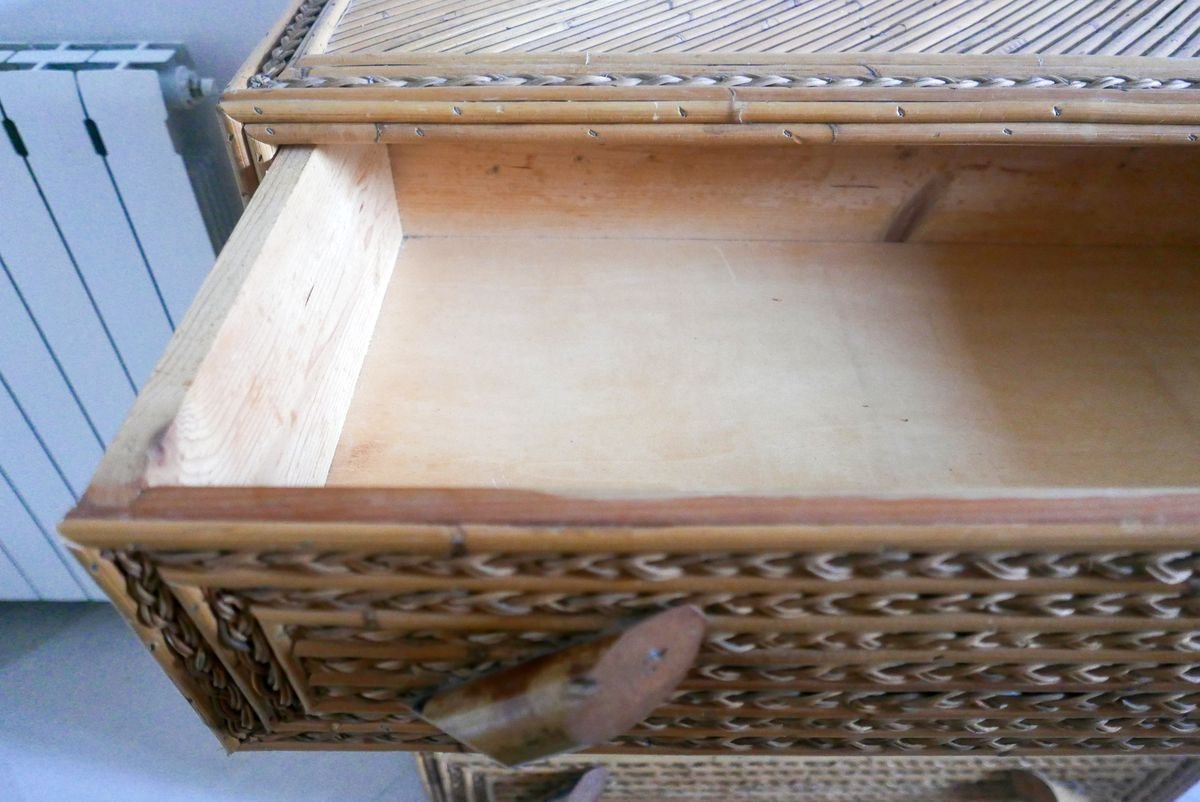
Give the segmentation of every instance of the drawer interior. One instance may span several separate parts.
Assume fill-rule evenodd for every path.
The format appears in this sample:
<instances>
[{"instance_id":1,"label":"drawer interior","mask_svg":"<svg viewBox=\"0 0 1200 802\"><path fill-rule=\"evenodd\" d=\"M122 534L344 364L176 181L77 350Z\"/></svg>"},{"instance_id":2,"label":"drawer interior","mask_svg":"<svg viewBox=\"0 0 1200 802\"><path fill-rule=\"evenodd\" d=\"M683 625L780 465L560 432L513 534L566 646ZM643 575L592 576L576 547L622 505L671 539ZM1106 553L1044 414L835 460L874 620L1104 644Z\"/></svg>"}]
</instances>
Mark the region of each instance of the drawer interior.
<instances>
[{"instance_id":1,"label":"drawer interior","mask_svg":"<svg viewBox=\"0 0 1200 802\"><path fill-rule=\"evenodd\" d=\"M444 143L340 147L282 153L247 216L268 215L271 231L247 247L247 274L145 472L145 485L261 485L518 489L601 496L1026 493L1063 488L1194 488L1200 475L1200 159L1187 148L1066 147L716 146L580 147L574 143Z\"/></svg>"}]
</instances>

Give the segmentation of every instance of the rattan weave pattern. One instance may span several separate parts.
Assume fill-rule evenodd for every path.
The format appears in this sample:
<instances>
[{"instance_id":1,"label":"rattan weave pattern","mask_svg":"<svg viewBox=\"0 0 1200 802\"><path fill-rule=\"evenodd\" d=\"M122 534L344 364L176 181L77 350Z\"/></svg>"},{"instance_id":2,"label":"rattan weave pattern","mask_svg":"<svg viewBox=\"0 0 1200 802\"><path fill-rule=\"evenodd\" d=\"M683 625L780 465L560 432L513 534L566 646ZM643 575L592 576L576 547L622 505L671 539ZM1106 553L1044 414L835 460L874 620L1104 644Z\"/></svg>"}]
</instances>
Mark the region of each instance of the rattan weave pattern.
<instances>
[{"instance_id":1,"label":"rattan weave pattern","mask_svg":"<svg viewBox=\"0 0 1200 802\"><path fill-rule=\"evenodd\" d=\"M145 554L118 551L105 553L105 557L113 560L125 578L127 592L137 605L138 620L144 625L159 630L163 635L168 646L205 695L215 714L219 717L228 733L236 738L243 738L259 730L261 725L245 697L207 645L190 617L180 609L178 602L159 576L155 567Z\"/></svg>"},{"instance_id":2,"label":"rattan weave pattern","mask_svg":"<svg viewBox=\"0 0 1200 802\"><path fill-rule=\"evenodd\" d=\"M867 552L709 552L698 554L639 553L562 553L476 554L446 557L397 553L284 551L181 551L156 553L156 560L164 566L210 571L267 570L316 575L373 574L454 577L502 578L521 575L615 579L622 577L658 581L690 577L753 576L768 578L808 578L834 581L856 579L915 577L936 578L990 578L1008 580L1044 578L1098 577L1108 579L1148 579L1172 586L1200 578L1200 554L1189 552L945 552L923 553L893 549Z\"/></svg>"},{"instance_id":3,"label":"rattan weave pattern","mask_svg":"<svg viewBox=\"0 0 1200 802\"><path fill-rule=\"evenodd\" d=\"M1162 802L1176 798L1171 794L1195 780L1200 770L1198 762L1170 757L991 757L903 758L863 757L852 761L817 757L700 757L572 756L559 758L518 771L506 770L470 754L425 754L419 763L434 802L533 802L593 765L604 765L610 772L603 799L624 802L659 800L788 800L792 802L835 802L870 799L879 802L976 802L983 799L1005 802L1022 802L1006 781L1006 773L1015 769L1032 769L1094 799L1110 802Z\"/></svg>"},{"instance_id":4,"label":"rattan weave pattern","mask_svg":"<svg viewBox=\"0 0 1200 802\"><path fill-rule=\"evenodd\" d=\"M595 623L689 602L704 603L717 618L696 667L664 709L610 748L697 751L839 753L997 753L1054 751L1193 751L1197 734L1190 717L1200 706L1195 612L1197 555L1188 552L970 553L867 552L863 553L563 554L541 553L438 558L386 553L281 551L246 553L190 551L110 552L141 600L142 620L165 631L169 645L209 694L227 732L249 745L296 744L383 748L447 748L452 744L407 712L430 689L538 655L594 631ZM206 644L157 573L160 569L206 586L218 643ZM256 616L265 610L287 617L327 611L362 622L344 626L285 624L280 633L296 652L289 670ZM798 582L842 592L707 593L688 591L724 577L739 582ZM634 581L645 590L607 593L504 589L516 576L550 588L559 583ZM270 720L262 723L208 648L221 648L254 694L267 702ZM410 591L354 589L354 581L374 578L416 586ZM827 619L846 631L780 631L775 627ZM223 577L255 576L262 587L222 588ZM985 592L944 593L945 583L965 579ZM377 619L385 615L417 616L422 625L391 626ZM477 627L444 626L463 613L485 616ZM569 624L546 631L524 623L540 616ZM457 579L476 583L472 592L439 589ZM1110 592L1079 594L1068 589L1099 584ZM911 592L871 593L897 583L916 588ZM332 581L336 588L304 588L304 583ZM299 700L306 695L318 708L306 712ZM1047 592L1021 592L1030 581Z\"/></svg>"}]
</instances>

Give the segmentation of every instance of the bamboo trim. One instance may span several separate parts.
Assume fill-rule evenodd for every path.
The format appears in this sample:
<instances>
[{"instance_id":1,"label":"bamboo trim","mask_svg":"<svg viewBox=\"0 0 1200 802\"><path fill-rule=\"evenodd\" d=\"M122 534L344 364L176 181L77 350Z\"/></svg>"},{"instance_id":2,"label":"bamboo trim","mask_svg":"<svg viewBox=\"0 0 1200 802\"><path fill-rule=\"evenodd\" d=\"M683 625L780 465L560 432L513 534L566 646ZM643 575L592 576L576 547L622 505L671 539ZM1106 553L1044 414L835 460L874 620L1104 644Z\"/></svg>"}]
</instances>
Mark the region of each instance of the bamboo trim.
<instances>
[{"instance_id":1,"label":"bamboo trim","mask_svg":"<svg viewBox=\"0 0 1200 802\"><path fill-rule=\"evenodd\" d=\"M187 612L212 652L215 654L239 688L267 732L272 730L273 716L266 706L264 697L256 692L252 682L236 659L222 643L215 617L203 593L199 588L176 585L172 585L171 589L180 604Z\"/></svg>"},{"instance_id":2,"label":"bamboo trim","mask_svg":"<svg viewBox=\"0 0 1200 802\"><path fill-rule=\"evenodd\" d=\"M1018 746L1006 749L984 748L965 750L946 747L934 747L912 752L912 756L947 757L977 754L993 756L1031 757L1052 755L1056 757L1098 756L1127 756L1138 753L1131 748L1062 746L1055 745L1052 749L1048 747ZM239 746L239 751L430 751L430 745L415 743L382 743L360 742L328 743L293 741L269 741L265 742L247 742ZM640 746L605 746L582 751L579 755L654 755L675 756L679 754L678 747ZM771 748L770 755L806 757L864 757L874 754L896 756L896 753L865 752L851 748L840 751L829 749L782 748ZM1155 755L1200 755L1200 742L1168 748L1157 746L1152 748ZM725 748L717 749L688 747L687 754L691 756L729 756L737 753ZM464 752L462 748L437 746L435 752Z\"/></svg>"},{"instance_id":3,"label":"bamboo trim","mask_svg":"<svg viewBox=\"0 0 1200 802\"><path fill-rule=\"evenodd\" d=\"M534 100L498 101L487 100L415 101L394 97L374 99L329 99L315 109L305 98L224 102L223 111L261 132L263 124L302 123L399 123L456 125L519 124L660 124L677 126L723 124L877 123L901 127L925 123L1012 123L1016 122L1193 125L1200 123L1200 110L1195 102L1153 103L1135 93L1119 100L1063 95L1050 101L1040 98L955 102L920 100L855 101L851 100L745 100L730 96L722 100L693 100L673 102L669 100L546 101ZM271 122L261 124L260 116Z\"/></svg>"},{"instance_id":4,"label":"bamboo trim","mask_svg":"<svg viewBox=\"0 0 1200 802\"><path fill-rule=\"evenodd\" d=\"M555 553L615 552L633 554L655 552L694 554L717 551L825 551L833 541L840 544L839 551L858 552L892 548L913 551L1027 551L1031 552L1128 550L1134 544L1139 551L1188 550L1195 546L1196 525L1129 526L1113 525L920 525L734 526L590 527L446 526L397 524L249 521L237 523L199 519L195 521L129 520L123 523L71 516L59 528L72 542L93 547L149 549L218 549L253 550L284 548L349 550L372 549L393 551L400 542L407 554L451 557L472 554L545 552L551 542Z\"/></svg>"},{"instance_id":5,"label":"bamboo trim","mask_svg":"<svg viewBox=\"0 0 1200 802\"><path fill-rule=\"evenodd\" d=\"M682 692L736 689L740 691L784 691L788 692L863 691L885 688L895 692L927 692L968 691L991 687L1011 693L1038 693L1053 689L1058 692L1080 692L1120 690L1130 687L1127 679L1104 682L1060 682L1052 684L1017 681L1009 678L989 684L977 679L902 681L885 684L873 679L834 679L758 680L754 679L718 680L691 677L679 683L678 690ZM412 692L437 689L445 680L438 677L412 677L383 672L359 672L352 674L329 672L315 672L307 676L310 687L343 692L383 691ZM1136 685L1143 692L1170 692L1179 688L1178 683L1161 682Z\"/></svg>"},{"instance_id":6,"label":"bamboo trim","mask_svg":"<svg viewBox=\"0 0 1200 802\"><path fill-rule=\"evenodd\" d=\"M1076 693L1118 691L1129 688L1128 680L1089 683L1079 682L1059 682L1052 684L1016 681L1010 678L986 684L977 679L957 680L899 681L883 684L873 679L829 679L759 680L751 679L717 680L689 677L677 685L680 692L735 690L739 692L763 691L798 693L811 693L835 691L864 692L885 688L890 692L905 693L971 691L992 689L1009 693L1045 693L1050 691ZM390 693L399 701L407 703L410 697L441 686L442 680L436 677L418 678L390 675L319 674L309 675L309 686L342 695L348 694L371 693L370 700L376 701L375 694ZM1139 692L1166 693L1179 690L1177 681L1141 683L1137 685ZM314 709L321 710L319 701Z\"/></svg>"},{"instance_id":7,"label":"bamboo trim","mask_svg":"<svg viewBox=\"0 0 1200 802\"><path fill-rule=\"evenodd\" d=\"M1187 523L1200 526L1200 486L1175 488L1020 491L991 494L962 493L944 496L761 496L723 495L653 498L562 496L523 490L319 487L153 487L144 489L128 511L82 510L122 520L188 518L192 520L238 520L256 517L270 521L359 521L458 524L463 523L566 526L584 524L632 526L678 525L811 524L1102 524L1125 525L1132 532L1144 527Z\"/></svg>"},{"instance_id":8,"label":"bamboo trim","mask_svg":"<svg viewBox=\"0 0 1200 802\"><path fill-rule=\"evenodd\" d=\"M674 551L688 553L723 550L827 550L832 535L844 538L843 550L887 548L974 551L985 542L988 550L1046 551L1121 548L1192 550L1200 523L1200 492L1189 488L1172 493L1128 491L1060 496L915 498L823 497L712 497L647 500L573 498L521 491L324 488L158 488L143 490L128 507L104 507L87 496L59 527L64 534L81 545L251 549L304 543L310 548L388 547L403 542L407 553L453 554L546 550L545 527L553 528L554 551Z\"/></svg>"},{"instance_id":9,"label":"bamboo trim","mask_svg":"<svg viewBox=\"0 0 1200 802\"><path fill-rule=\"evenodd\" d=\"M1072 616L1066 617L948 614L892 616L814 616L786 619L749 616L709 616L711 631L734 632L825 632L835 623L839 632L931 632L938 631L1059 632L1137 632L1145 629L1148 619L1141 617ZM485 631L593 632L603 630L613 622L614 616L538 614L514 616L481 614L409 613L369 608L358 610L279 609L255 606L252 613L261 621L300 626L341 626L416 630ZM1187 631L1200 629L1200 618L1154 619L1154 628L1169 631Z\"/></svg>"},{"instance_id":10,"label":"bamboo trim","mask_svg":"<svg viewBox=\"0 0 1200 802\"><path fill-rule=\"evenodd\" d=\"M1163 650L1101 649L1093 650L1030 648L930 649L817 650L757 649L741 654L705 650L697 659L698 664L720 664L740 666L811 665L823 663L844 665L860 663L903 661L992 662L1018 663L1025 662L1100 662L1136 659L1157 660L1168 663L1194 663L1200 661L1200 653ZM350 659L411 662L456 660L467 661L515 659L539 652L538 643L522 648L495 646L403 645L298 639L294 641L292 653L295 658L332 659Z\"/></svg>"},{"instance_id":11,"label":"bamboo trim","mask_svg":"<svg viewBox=\"0 0 1200 802\"><path fill-rule=\"evenodd\" d=\"M695 717L711 717L731 719L815 718L848 720L882 718L899 720L1032 718L1050 720L1069 718L1096 718L1129 717L1137 713L1126 707L1116 705L1096 706L1096 710L1080 711L1005 710L976 707L944 708L899 711L889 710L866 710L828 707L780 707L760 708L751 706L733 707L711 704L684 704L670 701L656 710L654 716ZM416 715L408 705L394 701L369 701L355 697L339 697L319 700L313 710L319 715ZM876 689L872 694L881 695L887 694L906 695L914 692L883 690ZM1088 691L1078 695L1113 694L1113 691ZM1169 711L1157 711L1160 717L1169 717ZM841 691L820 692L824 695L841 694ZM929 695L953 693L934 690ZM1033 695L1045 695L1045 690Z\"/></svg>"},{"instance_id":12,"label":"bamboo trim","mask_svg":"<svg viewBox=\"0 0 1200 802\"><path fill-rule=\"evenodd\" d=\"M275 624L261 626L261 630L276 660L283 670L305 712L312 713L316 703L303 670L295 658L293 644L286 626ZM272 728L276 731L287 731L280 728L284 722L276 722Z\"/></svg>"},{"instance_id":13,"label":"bamboo trim","mask_svg":"<svg viewBox=\"0 0 1200 802\"><path fill-rule=\"evenodd\" d=\"M907 123L902 125L866 123L731 124L706 126L650 124L585 124L468 125L375 123L297 123L247 124L248 136L279 145L310 144L413 144L468 141L542 143L575 143L586 146L609 145L770 145L779 146L828 144L961 145L967 144L1084 145L1160 145L1197 146L1200 141L1200 125L1058 123Z\"/></svg>"},{"instance_id":14,"label":"bamboo trim","mask_svg":"<svg viewBox=\"0 0 1200 802\"><path fill-rule=\"evenodd\" d=\"M707 651L700 653L695 662L697 668L736 666L754 667L867 666L893 663L961 665L1081 664L1088 665L1113 663L1180 664L1191 665L1200 663L1200 654L1160 650L1121 650L1013 649L997 648L993 649L953 650L881 649L873 650L774 650L736 655ZM478 660L527 659L547 649L533 648L505 653L488 648L472 658ZM335 649L307 649L294 651L295 657L335 659L352 657ZM347 684L364 682L370 671L357 670L339 675L347 680ZM326 672L320 684L336 684L337 672ZM371 659L390 661L399 658L389 654ZM320 643L336 648L338 642L308 642L310 647ZM391 672L374 672L383 675Z\"/></svg>"},{"instance_id":15,"label":"bamboo trim","mask_svg":"<svg viewBox=\"0 0 1200 802\"><path fill-rule=\"evenodd\" d=\"M287 722L278 724L276 731L280 733L331 732L360 733L392 733L435 734L439 731L430 724L419 720L395 722L346 722L311 720Z\"/></svg>"},{"instance_id":16,"label":"bamboo trim","mask_svg":"<svg viewBox=\"0 0 1200 802\"><path fill-rule=\"evenodd\" d=\"M529 87L506 85L470 86L426 86L398 87L369 84L355 87L351 93L346 88L324 87L231 90L224 95L221 106L235 105L243 113L253 113L261 119L262 112L253 111L259 100L269 105L277 101L308 101L315 109L327 101L352 100L357 102L432 103L545 103L656 102L667 104L696 101L795 102L842 102L865 103L916 102L964 105L980 102L1105 101L1173 105L1189 103L1195 96L1195 90L1159 88L1151 92L1111 90L1105 93L1081 92L1062 86L1025 87L1016 92L1009 88L982 87L949 91L945 88L910 85L883 87L814 86L799 92L788 88L757 86L727 87L712 85L666 86L589 86L584 93L581 87L548 85L539 87L532 96ZM331 74L340 74L330 67Z\"/></svg>"},{"instance_id":17,"label":"bamboo trim","mask_svg":"<svg viewBox=\"0 0 1200 802\"><path fill-rule=\"evenodd\" d=\"M827 737L843 734L848 737L868 735L872 732L902 736L923 737L938 737L954 731L941 728L888 729L893 725L944 721L950 724L962 724L962 734L1032 735L1029 730L1000 725L993 730L967 729L973 723L999 721L1020 721L1030 716L999 716L974 714L970 716L929 716L922 718L895 716L882 717L879 722L880 729L849 730L835 727L816 727L805 730L795 730L785 727L748 725L743 728L638 725L630 735L695 736L736 736L740 734L762 737ZM348 722L305 720L281 723L275 728L278 733L335 732L370 734L404 733L417 734L435 734L439 731L428 723L417 720L408 721ZM1168 728L1158 727L1151 731L1140 729L1140 722L1162 720L1162 718L1125 715L1087 717L1067 717L1066 720L1080 722L1079 727L1049 727L1040 733L1069 737L1087 733L1086 724L1099 725L1112 720L1130 721L1131 731L1155 737L1200 737L1196 735L1184 735ZM788 714L775 717L791 721L828 720L852 722L866 717L833 718L820 715L795 715ZM689 719L703 720L712 714L699 713L684 716ZM651 720L664 719L657 710Z\"/></svg>"},{"instance_id":18,"label":"bamboo trim","mask_svg":"<svg viewBox=\"0 0 1200 802\"><path fill-rule=\"evenodd\" d=\"M226 153L233 171L243 207L248 203L259 183L257 171L254 169L253 160L250 154L250 140L247 138L243 124L221 111L220 116L225 135Z\"/></svg>"},{"instance_id":19,"label":"bamboo trim","mask_svg":"<svg viewBox=\"0 0 1200 802\"><path fill-rule=\"evenodd\" d=\"M1173 586L1155 581L1119 581L1101 578L958 579L910 578L850 579L846 580L704 576L691 576L662 580L624 579L595 579L571 577L508 575L487 578L406 576L385 574L373 575L346 573L309 575L279 570L206 571L161 567L160 574L168 581L182 585L234 589L262 588L394 591L398 593L427 590L487 591L491 590L576 593L635 592L773 593L897 593L902 592L979 594L1001 592L1025 594L1061 592L1066 593L1160 593L1169 592Z\"/></svg>"},{"instance_id":20,"label":"bamboo trim","mask_svg":"<svg viewBox=\"0 0 1200 802\"><path fill-rule=\"evenodd\" d=\"M283 741L249 741L241 743L237 748L237 752L269 752L292 751L302 752L313 751L379 751L424 753L433 750L439 752L465 752L465 748L439 744L432 748L429 744L415 743L377 744L347 743L318 743L287 740ZM1055 754L1061 754L1056 749ZM1126 751L1119 754L1128 754Z\"/></svg>"},{"instance_id":21,"label":"bamboo trim","mask_svg":"<svg viewBox=\"0 0 1200 802\"><path fill-rule=\"evenodd\" d=\"M894 729L887 726L898 722L889 718L877 729L850 730L826 727L750 727L736 730L718 727L637 727L629 732L628 737L666 737L689 738L717 737L794 738L837 738L888 737L911 738L979 737L1032 738L1055 737L1072 738L1113 735L1113 731L1104 729L1105 720L1078 720L1094 725L1094 728L1053 726L1039 727L1036 735L1026 729L1001 726L984 730L970 728L966 719L962 727L919 727ZM353 734L392 734L437 735L438 728L422 722L382 724L367 723L294 722L277 731L294 734L331 732ZM1178 739L1190 741L1200 739L1200 735L1180 733L1168 727L1154 726L1148 727L1135 723L1119 737L1141 737ZM1134 722L1142 722L1144 719L1132 718Z\"/></svg>"}]
</instances>

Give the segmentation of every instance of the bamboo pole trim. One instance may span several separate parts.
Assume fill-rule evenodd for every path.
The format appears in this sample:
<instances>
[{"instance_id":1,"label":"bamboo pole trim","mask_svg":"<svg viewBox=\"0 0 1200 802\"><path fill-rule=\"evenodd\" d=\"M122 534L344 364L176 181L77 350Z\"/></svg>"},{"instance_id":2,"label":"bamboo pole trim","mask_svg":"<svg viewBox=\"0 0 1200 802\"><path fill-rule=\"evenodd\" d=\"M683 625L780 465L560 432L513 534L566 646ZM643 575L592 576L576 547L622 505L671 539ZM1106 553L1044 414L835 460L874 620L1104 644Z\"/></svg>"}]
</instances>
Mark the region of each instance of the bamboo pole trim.
<instances>
[{"instance_id":1,"label":"bamboo pole trim","mask_svg":"<svg viewBox=\"0 0 1200 802\"><path fill-rule=\"evenodd\" d=\"M766 665L779 663L798 653L813 654L842 654L856 651L865 656L888 650L918 650L927 655L959 651L984 659L1002 649L1017 650L1031 662L1051 650L1072 654L1085 651L1092 655L1107 650L1123 653L1156 650L1171 652L1175 661L1200 656L1200 632L1149 630L1138 632L1008 632L986 631L968 633L946 632L803 632L753 633L709 632L704 653L711 663L720 658L732 664ZM362 630L354 628L300 628L294 632L293 654L299 658L432 661L514 657L531 648L563 642L565 638L559 633L521 632L442 633L427 636L405 631Z\"/></svg>"},{"instance_id":2,"label":"bamboo pole trim","mask_svg":"<svg viewBox=\"0 0 1200 802\"><path fill-rule=\"evenodd\" d=\"M784 592L778 593L689 592L685 591L582 593L551 591L527 592L503 589L491 591L435 590L396 593L389 590L253 588L242 590L240 597L252 603L279 608L295 608L450 613L480 613L504 616L527 616L540 613L567 615L630 615L666 609L675 604L693 604L709 615L760 616L782 619L805 618L811 616L891 616L969 614L1063 617L1080 616L1135 616L1147 619L1200 618L1200 595L1187 591L1151 593L1125 593L1118 587L1103 593L1021 593L1018 585L1013 591L986 593L926 593L908 592L858 593L833 591L821 593Z\"/></svg>"},{"instance_id":3,"label":"bamboo pole trim","mask_svg":"<svg viewBox=\"0 0 1200 802\"><path fill-rule=\"evenodd\" d=\"M836 738L755 737L664 737L624 736L608 744L587 751L594 754L612 754L624 751L705 754L754 753L828 755L992 754L1124 754L1146 752L1157 754L1200 754L1200 742L1185 738L1065 736L1023 738L1014 736L982 737ZM297 744L350 745L354 748L375 744L396 748L401 745L432 746L445 751L456 744L449 736L403 733L306 732L257 737L253 742L260 745L276 743L285 748L296 748Z\"/></svg>"}]
</instances>

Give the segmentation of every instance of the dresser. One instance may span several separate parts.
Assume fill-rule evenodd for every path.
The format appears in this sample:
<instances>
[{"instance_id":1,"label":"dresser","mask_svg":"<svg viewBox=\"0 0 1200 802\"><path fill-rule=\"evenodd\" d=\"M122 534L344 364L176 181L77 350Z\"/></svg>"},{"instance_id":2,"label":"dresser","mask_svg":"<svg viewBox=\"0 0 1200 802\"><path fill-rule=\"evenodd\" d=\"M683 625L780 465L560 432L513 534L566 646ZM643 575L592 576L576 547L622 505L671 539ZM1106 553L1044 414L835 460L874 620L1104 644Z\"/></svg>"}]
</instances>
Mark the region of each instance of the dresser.
<instances>
[{"instance_id":1,"label":"dresser","mask_svg":"<svg viewBox=\"0 0 1200 802\"><path fill-rule=\"evenodd\" d=\"M651 757L670 766L843 766L1001 766L1044 759L1137 777L1188 770L1200 746L1200 214L1200 21L1187 4L1099 2L840 2L313 0L293 5L226 92L221 105L247 210L62 532L190 703L228 749L380 749L457 752L463 745L413 712L428 693L534 658L619 623L685 604L703 611L709 627L694 666L663 706L594 753L621 767ZM485 772L482 757L433 758L459 770Z\"/></svg>"}]
</instances>

